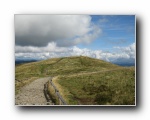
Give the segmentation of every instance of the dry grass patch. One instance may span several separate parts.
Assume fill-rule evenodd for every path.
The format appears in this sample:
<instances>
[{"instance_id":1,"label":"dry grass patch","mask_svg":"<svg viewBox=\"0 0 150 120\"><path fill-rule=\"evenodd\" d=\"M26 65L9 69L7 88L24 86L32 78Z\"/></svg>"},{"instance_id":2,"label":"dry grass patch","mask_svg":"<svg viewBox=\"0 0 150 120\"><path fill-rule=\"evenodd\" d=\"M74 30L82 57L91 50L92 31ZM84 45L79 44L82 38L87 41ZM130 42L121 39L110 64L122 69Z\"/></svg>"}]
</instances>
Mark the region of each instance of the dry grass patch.
<instances>
[{"instance_id":1,"label":"dry grass patch","mask_svg":"<svg viewBox=\"0 0 150 120\"><path fill-rule=\"evenodd\" d=\"M32 77L28 79L25 79L21 80L15 79L15 94L18 94L21 88L22 87L32 82L37 79L39 78L37 77Z\"/></svg>"},{"instance_id":2,"label":"dry grass patch","mask_svg":"<svg viewBox=\"0 0 150 120\"><path fill-rule=\"evenodd\" d=\"M56 94L55 95L55 90L49 81L48 82L48 93L52 101L55 105L59 105L59 100Z\"/></svg>"}]
</instances>

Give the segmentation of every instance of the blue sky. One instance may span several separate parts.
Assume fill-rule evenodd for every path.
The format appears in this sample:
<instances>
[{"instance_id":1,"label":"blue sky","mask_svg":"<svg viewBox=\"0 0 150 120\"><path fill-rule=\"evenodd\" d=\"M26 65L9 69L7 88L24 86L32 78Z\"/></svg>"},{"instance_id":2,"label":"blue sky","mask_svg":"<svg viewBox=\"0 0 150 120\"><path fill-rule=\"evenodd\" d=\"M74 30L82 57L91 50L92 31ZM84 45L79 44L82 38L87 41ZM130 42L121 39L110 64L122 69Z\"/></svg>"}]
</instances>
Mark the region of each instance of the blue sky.
<instances>
[{"instance_id":1,"label":"blue sky","mask_svg":"<svg viewBox=\"0 0 150 120\"><path fill-rule=\"evenodd\" d=\"M102 34L90 44L87 45L83 44L78 46L85 49L85 47L93 50L97 50L99 49L109 51L113 50L113 47L116 46L125 47L135 42L135 16L133 15L92 15L92 22L98 26L102 30Z\"/></svg>"},{"instance_id":2,"label":"blue sky","mask_svg":"<svg viewBox=\"0 0 150 120\"><path fill-rule=\"evenodd\" d=\"M16 59L47 59L56 57L73 56L86 56L104 60L113 63L117 63L121 61L125 63L135 63L135 54L136 50L135 37L135 15L15 15L15 55Z\"/></svg>"}]
</instances>

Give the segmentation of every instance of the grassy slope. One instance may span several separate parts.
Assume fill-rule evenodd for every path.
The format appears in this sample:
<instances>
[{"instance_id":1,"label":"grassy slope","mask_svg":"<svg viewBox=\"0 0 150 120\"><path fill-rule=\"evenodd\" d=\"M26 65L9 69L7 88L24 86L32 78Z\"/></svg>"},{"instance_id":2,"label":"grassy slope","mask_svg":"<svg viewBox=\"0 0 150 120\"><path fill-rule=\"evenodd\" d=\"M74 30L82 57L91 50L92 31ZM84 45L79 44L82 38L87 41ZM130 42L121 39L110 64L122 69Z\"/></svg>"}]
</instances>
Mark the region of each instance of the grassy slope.
<instances>
[{"instance_id":1,"label":"grassy slope","mask_svg":"<svg viewBox=\"0 0 150 120\"><path fill-rule=\"evenodd\" d=\"M48 60L46 60L38 62L29 63L17 66L16 67L16 91L17 91L24 85L29 83L35 79L40 78L38 77L53 76L59 76L54 82L60 90L60 91L62 95L66 100L69 104L134 104L134 69L132 68L126 68L115 65L112 64L104 61L91 58L87 57L66 57L62 58L56 58ZM104 72L99 72L99 71L103 71ZM109 71L112 70L114 71Z\"/></svg>"},{"instance_id":2,"label":"grassy slope","mask_svg":"<svg viewBox=\"0 0 150 120\"><path fill-rule=\"evenodd\" d=\"M111 65L111 67L115 67L109 63L108 63L104 65L103 66L103 62L106 63L103 61L100 61L98 60L85 57L71 57L69 58L55 58L48 60L44 60L44 61L28 63L20 65L17 65L15 70L16 88L18 89L24 85L31 82L31 81L40 77L50 76L65 75L77 73L80 73L89 71L95 71L105 69ZM99 67L100 66L102 67Z\"/></svg>"},{"instance_id":3,"label":"grassy slope","mask_svg":"<svg viewBox=\"0 0 150 120\"><path fill-rule=\"evenodd\" d=\"M67 76L61 76L57 78L55 84L59 84L59 86L57 87L61 88L62 94L66 101L70 104L78 104L89 105L93 104L97 105L134 105L135 99L134 94L135 96L135 83L134 72L134 68L124 68L116 70L115 70L98 73L88 74L78 75L69 77Z\"/></svg>"}]
</instances>

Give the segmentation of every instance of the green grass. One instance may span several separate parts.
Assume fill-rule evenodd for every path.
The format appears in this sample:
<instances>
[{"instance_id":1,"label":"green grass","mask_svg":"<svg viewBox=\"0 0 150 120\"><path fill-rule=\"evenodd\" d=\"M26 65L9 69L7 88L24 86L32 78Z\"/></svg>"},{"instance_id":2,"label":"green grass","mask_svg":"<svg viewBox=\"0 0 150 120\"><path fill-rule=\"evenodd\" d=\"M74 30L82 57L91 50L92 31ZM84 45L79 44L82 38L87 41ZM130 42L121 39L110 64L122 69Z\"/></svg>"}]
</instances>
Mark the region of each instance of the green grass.
<instances>
[{"instance_id":1,"label":"green grass","mask_svg":"<svg viewBox=\"0 0 150 120\"><path fill-rule=\"evenodd\" d=\"M135 103L135 72L134 67L123 67L115 65L105 61L91 58L87 57L79 56L81 57L71 57L55 58L47 60L17 65L15 71L15 86L16 94L18 93L21 87L29 83L38 78L50 76L52 77L56 77L57 78L53 80L54 83L57 87L60 93L67 103L68 104L75 105L79 104L88 105L134 105ZM54 97L53 95L53 99L55 99Z\"/></svg>"},{"instance_id":2,"label":"green grass","mask_svg":"<svg viewBox=\"0 0 150 120\"><path fill-rule=\"evenodd\" d=\"M110 63L107 63L101 60L94 59L87 57L66 57L62 58L55 58L47 60L43 60L43 61L29 63L18 65L16 66L15 73L15 77L16 81L15 82L16 86L16 91L19 91L20 88L25 85L38 78L50 76L67 75L78 73L91 72L99 70L103 70L111 68L115 68L120 67L115 65L114 65Z\"/></svg>"},{"instance_id":3,"label":"green grass","mask_svg":"<svg viewBox=\"0 0 150 120\"><path fill-rule=\"evenodd\" d=\"M68 91L69 92L64 92L62 93L65 99L68 103L68 104L75 105L79 104L86 105L134 105L135 103L135 81L134 68L123 68L119 70L105 72L101 73L95 73L90 75L86 74L68 77L68 76L61 77L61 76L56 80L59 85L63 87L60 89L64 89L64 91Z\"/></svg>"},{"instance_id":4,"label":"green grass","mask_svg":"<svg viewBox=\"0 0 150 120\"><path fill-rule=\"evenodd\" d=\"M55 95L55 90L52 85L51 85L49 81L47 82L48 84L48 93L52 101L55 105L59 105L59 100L56 94Z\"/></svg>"}]
</instances>

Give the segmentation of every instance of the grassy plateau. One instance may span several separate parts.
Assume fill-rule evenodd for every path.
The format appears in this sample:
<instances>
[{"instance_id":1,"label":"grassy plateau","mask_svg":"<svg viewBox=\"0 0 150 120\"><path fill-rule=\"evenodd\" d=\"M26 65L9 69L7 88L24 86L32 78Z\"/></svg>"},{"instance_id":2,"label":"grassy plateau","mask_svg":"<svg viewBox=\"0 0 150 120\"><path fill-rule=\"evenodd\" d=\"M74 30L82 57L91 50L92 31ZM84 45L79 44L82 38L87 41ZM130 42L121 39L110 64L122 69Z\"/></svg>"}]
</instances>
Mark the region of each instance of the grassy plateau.
<instances>
[{"instance_id":1,"label":"grassy plateau","mask_svg":"<svg viewBox=\"0 0 150 120\"><path fill-rule=\"evenodd\" d=\"M15 86L16 94L18 93L21 87L29 83L38 78L52 76L50 77L54 77L53 82L58 89L62 97L64 98L68 105L135 105L135 67L123 67L101 60L91 58L82 56L77 56L79 57L70 57L56 58L35 62L18 65L16 66L15 75ZM53 92L50 94L54 94Z\"/></svg>"}]
</instances>

